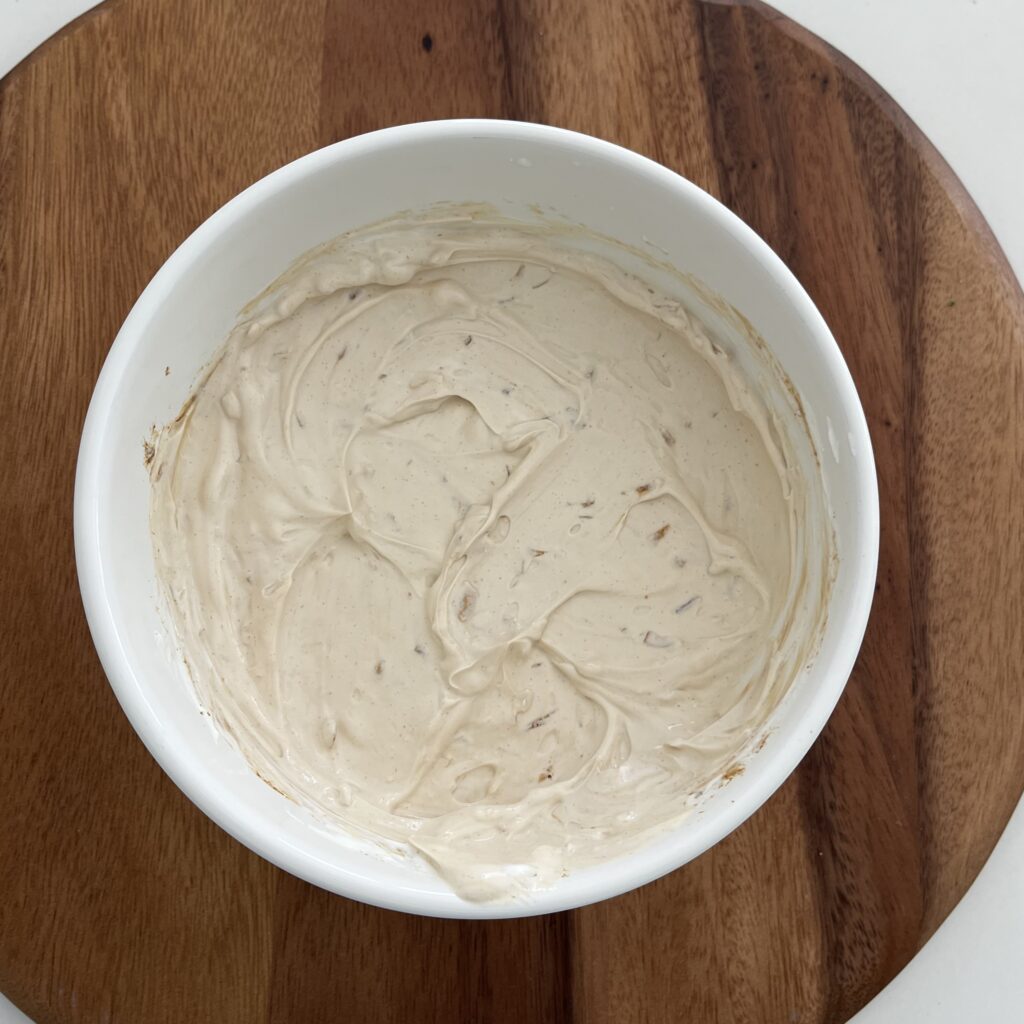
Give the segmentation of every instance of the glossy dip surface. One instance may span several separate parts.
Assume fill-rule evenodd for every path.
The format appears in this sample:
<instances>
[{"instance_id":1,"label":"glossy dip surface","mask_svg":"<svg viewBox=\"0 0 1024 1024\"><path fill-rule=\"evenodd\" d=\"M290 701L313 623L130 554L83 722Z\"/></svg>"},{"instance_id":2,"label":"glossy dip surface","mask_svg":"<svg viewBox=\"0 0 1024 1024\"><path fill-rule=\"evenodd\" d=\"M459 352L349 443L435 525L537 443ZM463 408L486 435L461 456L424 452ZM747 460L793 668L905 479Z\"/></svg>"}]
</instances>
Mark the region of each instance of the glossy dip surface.
<instances>
[{"instance_id":1,"label":"glossy dip surface","mask_svg":"<svg viewBox=\"0 0 1024 1024\"><path fill-rule=\"evenodd\" d=\"M346 829L415 848L466 898L491 900L548 885L572 869L624 853L691 813L704 789L733 770L813 649L825 616L828 552L810 543L807 522L827 516L820 482L807 479L792 446L802 427L794 407L764 392L678 302L543 226L519 224L476 212L387 221L351 234L302 258L243 315L176 420L158 433L152 465L151 521L157 569L177 637L201 701L266 782Z\"/></svg>"}]
</instances>

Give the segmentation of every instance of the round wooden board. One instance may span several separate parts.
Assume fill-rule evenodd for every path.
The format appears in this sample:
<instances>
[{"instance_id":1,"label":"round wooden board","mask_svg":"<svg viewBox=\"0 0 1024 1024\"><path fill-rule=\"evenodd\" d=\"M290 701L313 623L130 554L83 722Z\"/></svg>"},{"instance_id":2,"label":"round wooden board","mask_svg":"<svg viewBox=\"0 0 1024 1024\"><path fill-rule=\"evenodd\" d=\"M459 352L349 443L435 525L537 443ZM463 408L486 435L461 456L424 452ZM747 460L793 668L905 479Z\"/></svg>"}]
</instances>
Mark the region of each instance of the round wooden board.
<instances>
[{"instance_id":1,"label":"round wooden board","mask_svg":"<svg viewBox=\"0 0 1024 1024\"><path fill-rule=\"evenodd\" d=\"M429 0L410 6L395 0L110 0L45 45L0 84L0 622L0 988L39 1022L279 1022L843 1022L908 961L972 883L1020 795L1024 770L1024 565L1024 299L980 216L941 159L894 104L853 65L765 7L684 0ZM320 145L388 124L456 115L538 120L608 137L673 167L721 199L765 237L807 287L836 334L862 394L876 447L882 499L881 561L875 607L861 656L840 707L797 773L755 818L698 861L639 891L578 912L516 922L460 923L404 917L331 896L270 867L210 823L165 777L129 727L103 676L83 618L72 555L71 502L79 430L103 356L137 294L175 246L223 202L261 175Z\"/></svg>"}]
</instances>

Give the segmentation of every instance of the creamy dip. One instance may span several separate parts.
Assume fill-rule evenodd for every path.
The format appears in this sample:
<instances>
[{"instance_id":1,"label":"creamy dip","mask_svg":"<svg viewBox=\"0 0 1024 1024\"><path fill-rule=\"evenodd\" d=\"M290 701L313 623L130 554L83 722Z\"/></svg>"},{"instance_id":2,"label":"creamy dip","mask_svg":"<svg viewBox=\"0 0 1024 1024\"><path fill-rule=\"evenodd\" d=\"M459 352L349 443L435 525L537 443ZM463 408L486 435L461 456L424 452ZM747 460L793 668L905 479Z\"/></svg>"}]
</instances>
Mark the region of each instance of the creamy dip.
<instances>
[{"instance_id":1,"label":"creamy dip","mask_svg":"<svg viewBox=\"0 0 1024 1024\"><path fill-rule=\"evenodd\" d=\"M684 307L608 262L560 243L557 232L479 216L394 220L348 235L300 260L237 324L177 419L159 433L152 465L152 528L157 570L199 699L262 777L287 796L360 835L412 845L462 896L490 900L549 885L570 870L623 853L681 820L753 740L806 658L823 612L804 522L823 513L819 488L808 486L777 413Z\"/></svg>"}]
</instances>

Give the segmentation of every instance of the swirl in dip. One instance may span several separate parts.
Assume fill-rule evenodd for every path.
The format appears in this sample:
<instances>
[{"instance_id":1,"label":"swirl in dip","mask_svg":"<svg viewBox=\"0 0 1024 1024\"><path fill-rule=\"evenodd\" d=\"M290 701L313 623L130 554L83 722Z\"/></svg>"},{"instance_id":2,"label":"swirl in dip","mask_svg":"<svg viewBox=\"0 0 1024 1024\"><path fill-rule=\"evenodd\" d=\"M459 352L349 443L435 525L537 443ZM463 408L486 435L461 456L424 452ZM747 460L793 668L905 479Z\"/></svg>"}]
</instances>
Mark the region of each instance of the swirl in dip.
<instances>
[{"instance_id":1,"label":"swirl in dip","mask_svg":"<svg viewBox=\"0 0 1024 1024\"><path fill-rule=\"evenodd\" d=\"M263 778L287 796L360 835L412 845L467 899L493 899L549 884L572 869L626 852L681 820L752 742L812 650L824 613L824 576L807 521L826 516L820 485L801 471L781 414L683 306L612 264L560 241L557 231L476 215L395 219L348 235L300 259L235 327L177 419L158 434L152 467L152 529L158 576L200 700Z\"/></svg>"}]
</instances>

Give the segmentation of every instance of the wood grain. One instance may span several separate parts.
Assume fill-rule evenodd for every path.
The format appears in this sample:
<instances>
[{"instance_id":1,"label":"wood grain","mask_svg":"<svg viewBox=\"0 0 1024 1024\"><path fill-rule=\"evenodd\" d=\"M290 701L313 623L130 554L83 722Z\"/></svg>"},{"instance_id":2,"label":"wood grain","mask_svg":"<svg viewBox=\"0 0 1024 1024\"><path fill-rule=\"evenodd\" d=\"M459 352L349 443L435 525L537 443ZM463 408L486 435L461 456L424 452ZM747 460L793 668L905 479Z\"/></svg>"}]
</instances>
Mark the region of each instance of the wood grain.
<instances>
[{"instance_id":1,"label":"wood grain","mask_svg":"<svg viewBox=\"0 0 1024 1024\"><path fill-rule=\"evenodd\" d=\"M843 1022L906 963L972 883L1022 790L1024 759L1024 299L979 214L935 152L887 97L853 65L764 6L682 0L428 0L412 7L394 0L110 0L38 50L0 84L0 988L40 1023L429 1021L678 1022ZM516 922L453 923L405 917L329 896L266 865L206 820L159 771L120 713L92 649L78 597L71 538L71 501L78 436L95 377L118 326L154 270L197 224L248 183L307 150L368 129L416 119L471 115L541 120L607 137L667 163L716 195L756 228L800 277L834 330L862 393L876 447L882 500L882 557L874 613L848 692L804 764L760 813L703 858L642 890L574 913Z\"/></svg>"}]
</instances>

